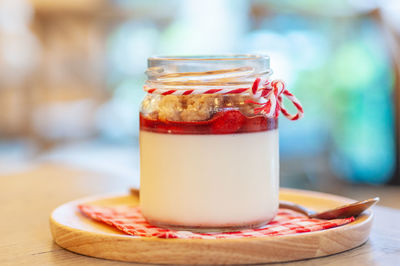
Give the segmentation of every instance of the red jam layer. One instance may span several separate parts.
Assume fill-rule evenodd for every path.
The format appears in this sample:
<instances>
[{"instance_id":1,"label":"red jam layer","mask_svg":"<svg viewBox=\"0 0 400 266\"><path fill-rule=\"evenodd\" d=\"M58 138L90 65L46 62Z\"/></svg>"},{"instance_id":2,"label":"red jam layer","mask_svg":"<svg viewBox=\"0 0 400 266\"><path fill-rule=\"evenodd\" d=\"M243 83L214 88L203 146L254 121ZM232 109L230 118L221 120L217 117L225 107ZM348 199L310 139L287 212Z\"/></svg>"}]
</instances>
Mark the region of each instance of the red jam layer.
<instances>
[{"instance_id":1,"label":"red jam layer","mask_svg":"<svg viewBox=\"0 0 400 266\"><path fill-rule=\"evenodd\" d=\"M241 133L258 132L276 129L278 126L278 118L268 118L261 115L250 117L243 115L240 111L234 110L228 110L216 113L212 118L206 121L183 122L154 120L149 118L147 118L140 114L140 129L143 130L159 133L176 134L226 134Z\"/></svg>"}]
</instances>

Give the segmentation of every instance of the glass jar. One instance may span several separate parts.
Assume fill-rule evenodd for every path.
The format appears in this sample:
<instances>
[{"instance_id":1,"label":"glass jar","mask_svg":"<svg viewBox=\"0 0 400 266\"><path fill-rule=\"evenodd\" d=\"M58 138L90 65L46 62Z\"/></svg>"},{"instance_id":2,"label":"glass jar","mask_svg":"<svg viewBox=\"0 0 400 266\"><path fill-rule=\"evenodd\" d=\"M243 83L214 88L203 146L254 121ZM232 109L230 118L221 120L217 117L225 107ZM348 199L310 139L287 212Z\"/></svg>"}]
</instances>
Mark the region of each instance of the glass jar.
<instances>
[{"instance_id":1,"label":"glass jar","mask_svg":"<svg viewBox=\"0 0 400 266\"><path fill-rule=\"evenodd\" d=\"M198 229L212 230L252 228L267 224L275 215L278 208L279 180L279 158L278 125L277 117L269 117L264 114L255 114L255 110L264 99L250 93L255 80L261 77L268 78L271 73L268 57L256 55L237 55L233 56L201 57L153 57L148 59L147 81L144 89L148 92L142 103L140 114L140 168L141 172L140 205L142 213L149 222L157 226L178 229Z\"/></svg>"}]
</instances>

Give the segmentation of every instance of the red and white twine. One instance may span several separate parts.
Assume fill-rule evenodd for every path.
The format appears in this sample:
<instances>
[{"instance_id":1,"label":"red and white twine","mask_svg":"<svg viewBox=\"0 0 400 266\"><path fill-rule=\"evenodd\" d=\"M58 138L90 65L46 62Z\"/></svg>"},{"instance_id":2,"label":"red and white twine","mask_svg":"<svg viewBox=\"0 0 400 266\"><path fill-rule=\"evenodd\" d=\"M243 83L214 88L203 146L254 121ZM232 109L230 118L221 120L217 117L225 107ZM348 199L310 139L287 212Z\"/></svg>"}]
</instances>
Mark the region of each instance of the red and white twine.
<instances>
[{"instance_id":1,"label":"red and white twine","mask_svg":"<svg viewBox=\"0 0 400 266\"><path fill-rule=\"evenodd\" d=\"M268 117L272 117L274 118L278 117L280 112L290 120L297 120L303 117L304 112L301 104L297 98L292 93L287 90L284 82L280 80L269 81L268 79L257 78L254 82L251 88L239 88L231 89L233 88L225 89L222 88L218 89L203 89L199 88L193 89L173 89L151 88L148 86L144 86L144 90L148 93L152 94L169 95L187 95L210 94L242 94L250 92L255 97L265 99L261 102L257 102L249 100L245 102L253 103L261 106L254 109L255 114L264 114ZM297 114L291 114L284 108L283 101L283 96L284 96L293 103L297 110Z\"/></svg>"}]
</instances>

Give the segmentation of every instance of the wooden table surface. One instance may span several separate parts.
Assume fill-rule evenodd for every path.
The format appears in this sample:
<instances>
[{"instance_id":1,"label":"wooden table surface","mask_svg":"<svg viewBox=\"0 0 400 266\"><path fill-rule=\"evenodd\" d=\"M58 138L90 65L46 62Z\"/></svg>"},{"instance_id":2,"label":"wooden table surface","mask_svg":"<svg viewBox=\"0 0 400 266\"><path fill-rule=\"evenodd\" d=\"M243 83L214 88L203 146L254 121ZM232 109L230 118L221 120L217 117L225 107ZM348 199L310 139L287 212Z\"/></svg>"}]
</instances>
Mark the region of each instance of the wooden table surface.
<instances>
[{"instance_id":1,"label":"wooden table surface","mask_svg":"<svg viewBox=\"0 0 400 266\"><path fill-rule=\"evenodd\" d=\"M20 173L9 174L0 176L0 208L1 212L0 229L0 265L116 265L131 264L87 257L69 252L56 245L52 240L49 229L49 216L52 210L62 203L85 196L115 191L124 191L131 185L130 181L69 168L64 166L52 164L40 164ZM340 254L316 259L288 263L284 265L399 265L400 261L400 210L380 206L374 207L375 218L370 240L362 246ZM400 187L395 193L400 197Z\"/></svg>"}]
</instances>

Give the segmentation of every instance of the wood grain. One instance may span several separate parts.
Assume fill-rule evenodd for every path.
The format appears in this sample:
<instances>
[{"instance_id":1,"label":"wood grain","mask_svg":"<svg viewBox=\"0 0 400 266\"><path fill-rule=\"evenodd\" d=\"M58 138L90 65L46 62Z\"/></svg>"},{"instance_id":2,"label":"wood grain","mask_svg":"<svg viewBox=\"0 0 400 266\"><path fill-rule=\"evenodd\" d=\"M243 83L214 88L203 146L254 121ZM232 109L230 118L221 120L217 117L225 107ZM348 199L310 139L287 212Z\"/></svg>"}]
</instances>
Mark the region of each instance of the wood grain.
<instances>
[{"instance_id":1,"label":"wood grain","mask_svg":"<svg viewBox=\"0 0 400 266\"><path fill-rule=\"evenodd\" d=\"M77 204L82 203L91 203L105 206L122 205L138 205L138 199L131 195L123 196L104 196L100 199L96 197L83 199L65 204L56 209L51 216L51 228L53 237L58 245L77 253L102 258L125 261L146 263L189 264L243 264L264 263L288 261L325 256L344 251L358 246L364 243L368 238L372 220L372 212L367 212L350 224L332 229L309 233L284 236L235 239L219 239L215 240L138 238L127 236L113 230L111 231L109 226L97 223L83 216L77 212ZM307 191L283 189L280 193L281 199L296 202L312 209L327 209L352 202L353 200L332 195Z\"/></svg>"},{"instance_id":2,"label":"wood grain","mask_svg":"<svg viewBox=\"0 0 400 266\"><path fill-rule=\"evenodd\" d=\"M84 256L65 250L53 242L49 228L49 216L52 210L61 204L84 196L114 192L124 192L134 181L93 172L89 172L65 166L54 164L36 164L22 165L12 173L0 175L0 208L1 212L0 227L0 265L55 265L59 266L80 265L97 265L101 266L130 265L142 265L133 263L127 263ZM395 265L399 263L400 254L400 210L381 206L386 202L390 205L395 206L399 200L400 188L375 187L373 193L383 198L378 207L373 207L374 219L369 240L364 245L339 254L308 260L302 260L284 264L278 263L273 265L297 266L310 265ZM370 192L364 195L359 188L356 194L357 199L368 198ZM345 191L350 195L351 191ZM391 198L396 202L390 202Z\"/></svg>"}]
</instances>

